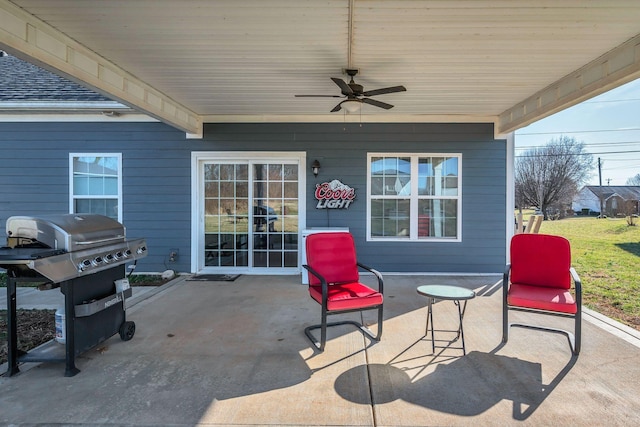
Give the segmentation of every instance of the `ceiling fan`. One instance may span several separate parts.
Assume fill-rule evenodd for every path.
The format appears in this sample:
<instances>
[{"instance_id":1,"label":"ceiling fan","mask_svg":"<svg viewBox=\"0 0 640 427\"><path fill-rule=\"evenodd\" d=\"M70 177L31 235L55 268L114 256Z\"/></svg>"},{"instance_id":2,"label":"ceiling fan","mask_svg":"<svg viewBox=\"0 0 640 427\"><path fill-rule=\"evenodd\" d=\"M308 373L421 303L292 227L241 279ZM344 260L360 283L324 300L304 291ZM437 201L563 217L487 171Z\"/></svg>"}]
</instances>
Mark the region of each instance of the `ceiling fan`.
<instances>
[{"instance_id":1,"label":"ceiling fan","mask_svg":"<svg viewBox=\"0 0 640 427\"><path fill-rule=\"evenodd\" d=\"M358 73L358 69L345 69L346 74L350 76L350 82L348 83L339 78L330 78L341 90L341 95L295 95L295 97L319 97L346 98L334 107L330 112L335 112L339 111L343 108L349 112L354 112L358 111L362 103L372 105L380 108L387 109L393 108L393 105L370 98L369 97L377 95L406 91L405 86L396 86L367 91L364 91L363 86L354 82L354 76Z\"/></svg>"}]
</instances>

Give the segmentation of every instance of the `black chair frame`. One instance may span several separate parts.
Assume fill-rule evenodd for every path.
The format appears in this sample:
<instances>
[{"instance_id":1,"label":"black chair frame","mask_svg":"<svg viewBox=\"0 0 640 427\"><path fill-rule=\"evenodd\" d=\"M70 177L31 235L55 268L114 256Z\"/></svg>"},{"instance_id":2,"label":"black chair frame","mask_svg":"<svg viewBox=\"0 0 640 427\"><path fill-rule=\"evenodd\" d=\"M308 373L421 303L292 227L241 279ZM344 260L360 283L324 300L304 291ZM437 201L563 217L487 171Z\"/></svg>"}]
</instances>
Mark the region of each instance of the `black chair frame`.
<instances>
[{"instance_id":1,"label":"black chair frame","mask_svg":"<svg viewBox=\"0 0 640 427\"><path fill-rule=\"evenodd\" d=\"M344 310L328 310L328 284L323 276L308 265L303 265L303 267L320 280L322 288L322 304L321 323L307 327L304 330L305 334L312 343L319 351L323 351L326 343L327 327L349 324L356 326L363 334L375 341L379 341L382 335L383 315L383 303L369 307ZM375 334L363 324L355 321L340 321L327 323L327 317L330 315L373 310L378 309L378 320L377 333ZM358 267L368 271L376 276L378 284L378 292L383 294L383 279L381 273L374 269L357 262ZM320 342L313 335L311 331L321 329Z\"/></svg>"},{"instance_id":2,"label":"black chair frame","mask_svg":"<svg viewBox=\"0 0 640 427\"><path fill-rule=\"evenodd\" d=\"M574 283L575 293L575 297L577 308L576 314L571 314L567 313L544 310L515 306L509 305L507 301L507 295L509 287L509 278L511 267L508 263L503 276L503 332L502 343L506 344L508 340L510 327L518 327L563 334L567 337L574 356L579 355L581 348L582 298L582 287L580 278L574 268L570 268L570 273ZM548 315L567 318L573 318L575 322L574 333L563 329L520 323L509 323L508 316L509 310Z\"/></svg>"}]
</instances>

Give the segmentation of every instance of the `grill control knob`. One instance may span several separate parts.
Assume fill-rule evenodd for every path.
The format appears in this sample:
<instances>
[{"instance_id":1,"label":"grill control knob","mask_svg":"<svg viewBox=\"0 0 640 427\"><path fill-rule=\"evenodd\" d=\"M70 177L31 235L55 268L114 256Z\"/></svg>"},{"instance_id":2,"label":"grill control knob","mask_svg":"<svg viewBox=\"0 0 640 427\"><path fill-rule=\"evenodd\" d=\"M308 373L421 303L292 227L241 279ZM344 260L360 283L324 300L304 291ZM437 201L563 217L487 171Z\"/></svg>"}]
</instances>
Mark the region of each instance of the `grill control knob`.
<instances>
[{"instance_id":1,"label":"grill control knob","mask_svg":"<svg viewBox=\"0 0 640 427\"><path fill-rule=\"evenodd\" d=\"M113 254L107 254L104 258L104 262L107 263L111 262L116 259L115 258Z\"/></svg>"},{"instance_id":2,"label":"grill control knob","mask_svg":"<svg viewBox=\"0 0 640 427\"><path fill-rule=\"evenodd\" d=\"M131 250L127 249L124 253L124 256L127 257L131 256L132 254Z\"/></svg>"},{"instance_id":3,"label":"grill control knob","mask_svg":"<svg viewBox=\"0 0 640 427\"><path fill-rule=\"evenodd\" d=\"M142 246L140 247L136 250L137 254L141 254L147 251L147 250L146 246Z\"/></svg>"},{"instance_id":4,"label":"grill control knob","mask_svg":"<svg viewBox=\"0 0 640 427\"><path fill-rule=\"evenodd\" d=\"M81 272L85 270L89 267L90 267L92 263L90 260L86 259L87 260L83 260L82 262L78 264L78 271Z\"/></svg>"}]
</instances>

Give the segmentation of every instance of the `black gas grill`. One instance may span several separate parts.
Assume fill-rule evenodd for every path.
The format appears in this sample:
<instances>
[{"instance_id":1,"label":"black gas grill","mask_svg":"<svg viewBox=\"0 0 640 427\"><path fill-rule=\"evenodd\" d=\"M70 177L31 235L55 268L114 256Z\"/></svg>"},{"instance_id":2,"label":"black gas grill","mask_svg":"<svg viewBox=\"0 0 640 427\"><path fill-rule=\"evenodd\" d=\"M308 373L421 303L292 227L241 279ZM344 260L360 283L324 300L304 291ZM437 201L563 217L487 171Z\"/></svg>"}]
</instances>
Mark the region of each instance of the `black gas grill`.
<instances>
[{"instance_id":1,"label":"black gas grill","mask_svg":"<svg viewBox=\"0 0 640 427\"><path fill-rule=\"evenodd\" d=\"M0 249L0 267L7 270L8 339L8 364L7 375L11 376L18 372L18 362L62 361L66 363L65 376L72 376L79 372L75 365L75 357L118 333L123 340L131 339L135 331L135 324L125 320L125 300L132 295L125 276L125 265L147 255L147 249L145 239L126 240L124 225L103 215L89 214L61 214L37 217L23 216L10 217L6 222L7 246ZM21 355L17 352L16 285L21 282L45 282L50 287L59 287L65 298L65 330L66 340L64 346L52 341L46 345Z\"/></svg>"}]
</instances>

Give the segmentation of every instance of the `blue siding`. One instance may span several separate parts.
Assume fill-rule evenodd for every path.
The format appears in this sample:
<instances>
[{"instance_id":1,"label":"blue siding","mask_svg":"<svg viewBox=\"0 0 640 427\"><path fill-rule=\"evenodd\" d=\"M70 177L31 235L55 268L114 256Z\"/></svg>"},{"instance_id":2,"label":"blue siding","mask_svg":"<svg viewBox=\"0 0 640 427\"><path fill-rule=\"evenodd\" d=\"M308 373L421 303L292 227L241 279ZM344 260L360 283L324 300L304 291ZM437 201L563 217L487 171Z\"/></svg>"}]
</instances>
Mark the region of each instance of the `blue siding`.
<instances>
[{"instance_id":1,"label":"blue siding","mask_svg":"<svg viewBox=\"0 0 640 427\"><path fill-rule=\"evenodd\" d=\"M0 148L4 162L0 174L0 226L11 215L35 215L68 211L68 162L70 152L120 152L123 160L123 220L129 237L146 237L150 252L147 258L140 260L137 271L161 271L168 268L189 272L191 232L191 151L307 151L307 227L348 226L356 239L360 260L383 271L404 272L501 272L505 261L506 191L506 141L493 139L493 125L487 124L211 124L205 125L205 137L201 140L186 139L184 133L160 123L0 123ZM414 243L366 242L366 161L368 152L415 152L462 153L463 241L456 243ZM358 198L348 210L316 210L313 195L316 184L335 177L356 189ZM166 264L170 248L179 248L179 263ZM322 164L319 177L312 177L309 166L315 158Z\"/></svg>"},{"instance_id":2,"label":"blue siding","mask_svg":"<svg viewBox=\"0 0 640 427\"><path fill-rule=\"evenodd\" d=\"M331 135L335 140L326 140L327 133L319 133L314 141L309 134L308 144L322 149L308 148L307 153L309 163L318 158L323 166L319 178L309 177L307 194L312 195L315 183L337 178L356 189L358 200L347 210L327 212L315 209L315 202L312 196L308 197L307 225L312 227L329 226L348 226L356 239L360 259L367 264L376 266L385 271L404 272L501 272L505 262L506 186L506 142L493 140L493 126L484 124L410 124L376 125L366 124L359 128ZM462 242L396 242L366 242L366 168L367 152L413 152L462 153L462 215L463 219Z\"/></svg>"}]
</instances>

